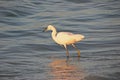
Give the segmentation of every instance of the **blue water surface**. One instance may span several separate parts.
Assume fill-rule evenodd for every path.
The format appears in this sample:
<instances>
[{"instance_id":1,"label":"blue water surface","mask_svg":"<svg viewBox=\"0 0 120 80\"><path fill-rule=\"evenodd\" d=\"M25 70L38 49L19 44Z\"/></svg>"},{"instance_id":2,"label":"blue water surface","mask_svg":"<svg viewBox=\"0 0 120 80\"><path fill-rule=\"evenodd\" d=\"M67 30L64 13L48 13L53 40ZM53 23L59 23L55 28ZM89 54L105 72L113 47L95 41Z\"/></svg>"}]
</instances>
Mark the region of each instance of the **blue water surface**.
<instances>
[{"instance_id":1,"label":"blue water surface","mask_svg":"<svg viewBox=\"0 0 120 80\"><path fill-rule=\"evenodd\" d=\"M120 80L120 0L0 0L0 80ZM69 59L66 58L66 54L64 48L58 45L52 41L51 37L50 32L46 33L42 32L43 28L48 26L49 24L54 25L58 31L64 31L83 34L85 37L85 39L79 43L76 44L81 51L81 55L80 59L77 58L77 54L74 48L69 47L70 57Z\"/></svg>"}]
</instances>

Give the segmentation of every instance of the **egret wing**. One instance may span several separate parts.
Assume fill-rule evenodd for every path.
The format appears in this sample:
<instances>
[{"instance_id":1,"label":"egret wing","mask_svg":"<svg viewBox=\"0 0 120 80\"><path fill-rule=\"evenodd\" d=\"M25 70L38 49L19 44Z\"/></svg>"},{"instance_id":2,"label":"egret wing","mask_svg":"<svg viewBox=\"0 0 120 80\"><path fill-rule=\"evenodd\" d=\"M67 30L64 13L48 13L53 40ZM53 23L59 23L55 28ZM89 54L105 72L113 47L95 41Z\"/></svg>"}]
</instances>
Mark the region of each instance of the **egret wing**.
<instances>
[{"instance_id":1,"label":"egret wing","mask_svg":"<svg viewBox=\"0 0 120 80\"><path fill-rule=\"evenodd\" d=\"M58 42L61 44L70 44L75 43L76 40L75 40L73 36L75 34L68 32L59 32L56 37Z\"/></svg>"}]
</instances>

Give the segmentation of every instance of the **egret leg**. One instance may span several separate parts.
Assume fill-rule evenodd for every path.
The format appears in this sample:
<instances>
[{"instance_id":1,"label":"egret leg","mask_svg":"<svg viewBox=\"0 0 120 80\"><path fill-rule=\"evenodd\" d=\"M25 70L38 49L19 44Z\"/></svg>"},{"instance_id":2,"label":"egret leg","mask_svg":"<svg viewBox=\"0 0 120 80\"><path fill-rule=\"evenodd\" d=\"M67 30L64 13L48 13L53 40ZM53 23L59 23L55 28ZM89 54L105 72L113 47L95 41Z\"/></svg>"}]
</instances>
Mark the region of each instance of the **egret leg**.
<instances>
[{"instance_id":1,"label":"egret leg","mask_svg":"<svg viewBox=\"0 0 120 80\"><path fill-rule=\"evenodd\" d=\"M79 58L80 56L80 50L74 45L76 44L72 44L73 47L77 50L78 56Z\"/></svg>"},{"instance_id":2,"label":"egret leg","mask_svg":"<svg viewBox=\"0 0 120 80\"><path fill-rule=\"evenodd\" d=\"M65 51L66 49L66 53L67 59L69 57L69 53L67 47L67 45L64 45Z\"/></svg>"}]
</instances>

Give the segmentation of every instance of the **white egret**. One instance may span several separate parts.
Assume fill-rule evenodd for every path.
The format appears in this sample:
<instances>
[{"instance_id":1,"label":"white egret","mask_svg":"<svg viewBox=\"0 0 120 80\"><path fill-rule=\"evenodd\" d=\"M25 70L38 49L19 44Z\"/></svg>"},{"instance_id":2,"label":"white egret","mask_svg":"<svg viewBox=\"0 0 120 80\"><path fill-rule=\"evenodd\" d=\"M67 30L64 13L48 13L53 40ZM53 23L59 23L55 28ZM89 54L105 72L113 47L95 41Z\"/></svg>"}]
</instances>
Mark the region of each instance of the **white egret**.
<instances>
[{"instance_id":1,"label":"white egret","mask_svg":"<svg viewBox=\"0 0 120 80\"><path fill-rule=\"evenodd\" d=\"M63 45L66 51L67 58L68 56L69 58L69 53L67 47L67 45L71 45L77 50L78 56L79 58L80 56L80 50L76 47L74 43L76 43L84 39L84 36L80 34L74 34L70 32L57 32L56 28L54 26L50 25L47 25L49 26L45 28L44 31L52 30L50 31L52 31L52 35L51 33L52 38L57 44L62 45Z\"/></svg>"}]
</instances>

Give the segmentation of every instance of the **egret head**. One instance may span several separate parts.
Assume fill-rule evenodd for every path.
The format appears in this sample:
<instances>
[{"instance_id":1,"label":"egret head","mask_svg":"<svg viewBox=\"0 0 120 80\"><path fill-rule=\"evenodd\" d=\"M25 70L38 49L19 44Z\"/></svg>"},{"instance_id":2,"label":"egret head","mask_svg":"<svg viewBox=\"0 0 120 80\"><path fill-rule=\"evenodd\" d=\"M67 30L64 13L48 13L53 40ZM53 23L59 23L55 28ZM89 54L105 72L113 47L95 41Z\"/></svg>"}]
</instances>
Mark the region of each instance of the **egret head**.
<instances>
[{"instance_id":1,"label":"egret head","mask_svg":"<svg viewBox=\"0 0 120 80\"><path fill-rule=\"evenodd\" d=\"M51 25L47 25L49 26L45 28L44 31L44 32L47 31L55 29L55 27Z\"/></svg>"}]
</instances>

